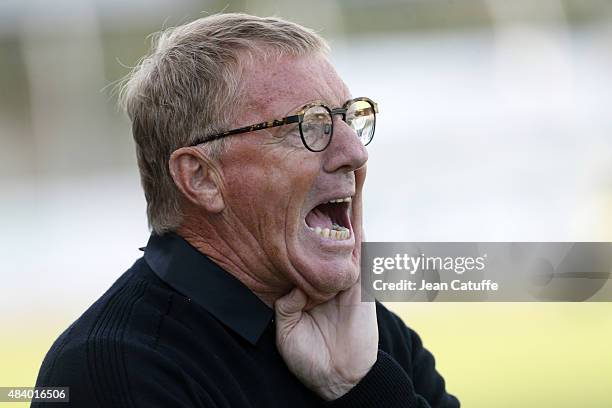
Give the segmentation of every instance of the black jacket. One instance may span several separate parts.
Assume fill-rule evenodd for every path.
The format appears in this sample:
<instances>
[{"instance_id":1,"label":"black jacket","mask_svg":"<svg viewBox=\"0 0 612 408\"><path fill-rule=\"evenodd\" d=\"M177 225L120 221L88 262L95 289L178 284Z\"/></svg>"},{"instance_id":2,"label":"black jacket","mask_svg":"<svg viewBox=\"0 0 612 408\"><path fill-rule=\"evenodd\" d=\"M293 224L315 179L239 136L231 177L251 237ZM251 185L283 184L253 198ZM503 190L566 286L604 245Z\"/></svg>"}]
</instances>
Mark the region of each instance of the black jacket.
<instances>
[{"instance_id":1,"label":"black jacket","mask_svg":"<svg viewBox=\"0 0 612 408\"><path fill-rule=\"evenodd\" d=\"M457 399L446 393L444 380L435 370L433 356L423 347L419 336L382 305L377 303L379 334L379 352L377 362L360 383L340 399L326 403L299 382L290 372L276 349L273 311L263 303L247 288L174 233L161 236L152 236L142 257L113 284L111 288L56 340L44 360L38 376L37 386L70 386L70 403L32 403L33 407L168 407L346 407L459 407Z\"/></svg>"}]
</instances>

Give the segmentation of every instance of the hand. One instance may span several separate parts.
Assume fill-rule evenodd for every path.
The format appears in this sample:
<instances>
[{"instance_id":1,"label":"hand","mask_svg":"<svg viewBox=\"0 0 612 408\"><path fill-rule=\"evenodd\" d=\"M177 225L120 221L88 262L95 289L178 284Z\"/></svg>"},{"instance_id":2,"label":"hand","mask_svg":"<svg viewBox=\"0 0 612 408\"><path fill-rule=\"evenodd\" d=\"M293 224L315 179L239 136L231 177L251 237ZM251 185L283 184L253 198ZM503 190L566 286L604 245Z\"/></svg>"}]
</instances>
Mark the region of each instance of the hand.
<instances>
[{"instance_id":1,"label":"hand","mask_svg":"<svg viewBox=\"0 0 612 408\"><path fill-rule=\"evenodd\" d=\"M304 310L308 300L304 292L297 288L275 302L276 322L276 339L278 349L290 370L301 382L326 400L336 399L348 392L367 374L376 361L378 350L378 332L375 302L360 302L360 281L330 300L307 311Z\"/></svg>"}]
</instances>

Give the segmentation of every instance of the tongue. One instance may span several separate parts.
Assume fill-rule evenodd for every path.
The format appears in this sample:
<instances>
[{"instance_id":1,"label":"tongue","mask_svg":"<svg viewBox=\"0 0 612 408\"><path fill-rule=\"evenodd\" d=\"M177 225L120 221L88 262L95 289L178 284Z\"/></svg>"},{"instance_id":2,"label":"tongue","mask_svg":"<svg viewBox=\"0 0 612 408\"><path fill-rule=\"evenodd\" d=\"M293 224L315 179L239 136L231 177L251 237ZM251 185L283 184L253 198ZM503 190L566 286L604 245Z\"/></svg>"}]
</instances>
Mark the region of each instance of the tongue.
<instances>
[{"instance_id":1,"label":"tongue","mask_svg":"<svg viewBox=\"0 0 612 408\"><path fill-rule=\"evenodd\" d=\"M332 229L332 221L328 214L322 211L319 205L312 210L308 213L305 219L307 225L313 228L319 227L323 229L323 228L327 228Z\"/></svg>"}]
</instances>

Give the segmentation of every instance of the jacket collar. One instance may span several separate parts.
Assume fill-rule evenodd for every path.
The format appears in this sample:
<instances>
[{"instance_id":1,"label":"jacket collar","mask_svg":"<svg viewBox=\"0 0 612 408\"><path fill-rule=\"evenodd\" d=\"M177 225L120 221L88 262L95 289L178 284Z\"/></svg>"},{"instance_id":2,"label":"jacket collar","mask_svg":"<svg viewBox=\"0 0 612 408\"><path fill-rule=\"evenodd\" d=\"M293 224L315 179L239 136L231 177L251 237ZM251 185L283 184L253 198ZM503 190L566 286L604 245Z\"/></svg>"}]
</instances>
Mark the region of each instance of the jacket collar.
<instances>
[{"instance_id":1,"label":"jacket collar","mask_svg":"<svg viewBox=\"0 0 612 408\"><path fill-rule=\"evenodd\" d=\"M174 233L167 233L161 236L152 234L145 249L144 259L158 277L179 292L190 298L204 308L226 326L254 345L255 345L273 317L273 310L265 304L248 288L232 275L224 270L178 235Z\"/></svg>"}]
</instances>

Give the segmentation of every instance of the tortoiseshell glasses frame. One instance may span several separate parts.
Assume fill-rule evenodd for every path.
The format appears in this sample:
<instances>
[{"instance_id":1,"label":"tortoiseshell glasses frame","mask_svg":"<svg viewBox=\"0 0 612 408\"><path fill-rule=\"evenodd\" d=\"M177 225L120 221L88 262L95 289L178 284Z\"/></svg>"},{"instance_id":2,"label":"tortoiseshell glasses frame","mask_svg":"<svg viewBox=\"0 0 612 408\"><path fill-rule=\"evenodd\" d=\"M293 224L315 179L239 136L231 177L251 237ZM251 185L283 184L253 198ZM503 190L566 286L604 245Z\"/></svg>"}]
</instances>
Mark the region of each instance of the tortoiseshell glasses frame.
<instances>
[{"instance_id":1,"label":"tortoiseshell glasses frame","mask_svg":"<svg viewBox=\"0 0 612 408\"><path fill-rule=\"evenodd\" d=\"M305 147L312 152L320 152L326 149L331 142L333 134L333 115L342 115L343 121L349 125L357 134L363 144L367 146L373 138L378 107L377 103L366 97L359 97L346 101L342 108L338 108L332 109L321 103L313 103L305 106L297 112L297 114L280 119L276 119L247 126L204 137L195 141L191 146L194 146L223 138L227 136L245 133L282 126L294 123L299 123L300 136ZM327 139L322 147L314 147L306 141L304 134L303 124L309 110L313 110L318 107L323 108L329 116L323 119L329 119L324 124L321 136L327 137ZM356 129L352 124L347 122L347 114L353 105L360 102L368 104L367 115L371 117L371 122L362 125L362 129ZM362 135L363 131L367 129L368 131L366 135ZM321 112L315 115L320 116Z\"/></svg>"}]
</instances>

